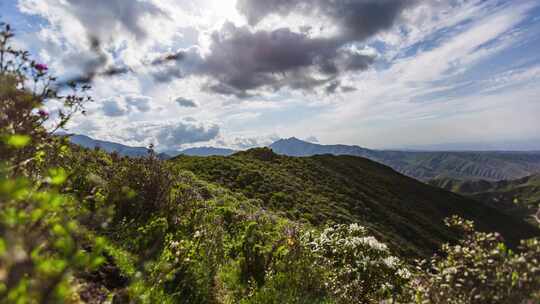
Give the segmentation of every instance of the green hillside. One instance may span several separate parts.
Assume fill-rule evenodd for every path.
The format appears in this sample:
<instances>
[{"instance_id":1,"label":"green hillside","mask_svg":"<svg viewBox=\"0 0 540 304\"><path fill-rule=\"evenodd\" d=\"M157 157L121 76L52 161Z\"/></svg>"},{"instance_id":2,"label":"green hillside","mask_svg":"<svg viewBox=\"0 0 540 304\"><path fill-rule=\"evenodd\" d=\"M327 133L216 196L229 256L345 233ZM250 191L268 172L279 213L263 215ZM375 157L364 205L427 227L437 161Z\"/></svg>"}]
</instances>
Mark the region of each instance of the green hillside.
<instances>
[{"instance_id":1,"label":"green hillside","mask_svg":"<svg viewBox=\"0 0 540 304\"><path fill-rule=\"evenodd\" d=\"M526 219L532 222L532 216L536 211L540 205L540 175L533 175L524 178L513 180L506 180L496 182L481 180L436 179L429 182L430 184L471 198L475 200L480 201L495 207L509 214Z\"/></svg>"},{"instance_id":2,"label":"green hillside","mask_svg":"<svg viewBox=\"0 0 540 304\"><path fill-rule=\"evenodd\" d=\"M198 177L211 182L215 182L232 190L241 192L250 198L259 199L265 207L291 219L307 221L315 225L332 222L359 222L374 229L380 237L392 243L397 250L407 254L429 254L443 242L453 238L452 233L441 224L444 218L453 214L458 214L475 221L480 229L500 231L512 242L524 236L538 233L535 229L517 220L511 220L499 211L457 195L429 186L400 174L385 166L366 159L352 156L336 156L326 155L298 158L276 155L269 149L264 148L241 152L229 157L217 157L203 158L182 156L175 159L175 164L181 168L194 172Z\"/></svg>"}]
</instances>

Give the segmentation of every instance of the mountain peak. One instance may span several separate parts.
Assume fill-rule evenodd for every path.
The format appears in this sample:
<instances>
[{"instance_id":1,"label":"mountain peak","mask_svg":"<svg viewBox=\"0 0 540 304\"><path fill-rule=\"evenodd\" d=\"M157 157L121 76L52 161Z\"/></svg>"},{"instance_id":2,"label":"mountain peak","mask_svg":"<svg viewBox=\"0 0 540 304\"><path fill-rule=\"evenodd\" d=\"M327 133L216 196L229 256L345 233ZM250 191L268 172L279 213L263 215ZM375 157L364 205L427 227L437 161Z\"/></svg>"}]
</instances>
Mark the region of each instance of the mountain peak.
<instances>
[{"instance_id":1,"label":"mountain peak","mask_svg":"<svg viewBox=\"0 0 540 304\"><path fill-rule=\"evenodd\" d=\"M295 137L291 137L286 139L280 139L269 146L276 154L282 154L292 156L307 156L327 154L340 155L351 155L367 157L371 151L357 146L335 145L323 145L302 140Z\"/></svg>"},{"instance_id":2,"label":"mountain peak","mask_svg":"<svg viewBox=\"0 0 540 304\"><path fill-rule=\"evenodd\" d=\"M293 137L286 138L282 138L273 143L271 146L278 143L290 143L288 144L295 143L309 143L298 138L293 136Z\"/></svg>"},{"instance_id":3,"label":"mountain peak","mask_svg":"<svg viewBox=\"0 0 540 304\"><path fill-rule=\"evenodd\" d=\"M301 140L296 137L293 136L293 137L288 138L287 141L293 141L306 142L302 140Z\"/></svg>"}]
</instances>

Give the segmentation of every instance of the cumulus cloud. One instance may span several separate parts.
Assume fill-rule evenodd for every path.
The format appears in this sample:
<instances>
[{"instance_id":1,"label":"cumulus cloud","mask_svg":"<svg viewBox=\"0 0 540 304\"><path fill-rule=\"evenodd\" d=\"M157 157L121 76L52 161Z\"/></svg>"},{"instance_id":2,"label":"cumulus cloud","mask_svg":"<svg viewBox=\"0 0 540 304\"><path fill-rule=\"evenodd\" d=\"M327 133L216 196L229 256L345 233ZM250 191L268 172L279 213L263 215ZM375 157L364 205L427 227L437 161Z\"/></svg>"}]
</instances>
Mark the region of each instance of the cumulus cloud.
<instances>
[{"instance_id":1,"label":"cumulus cloud","mask_svg":"<svg viewBox=\"0 0 540 304\"><path fill-rule=\"evenodd\" d=\"M177 150L186 145L207 142L216 139L220 134L220 126L213 123L205 123L193 119L189 119L158 121L135 121L128 124L124 121L116 119L114 120L99 118L95 120L85 120L71 124L68 131L76 133L85 134L102 139L121 143L132 146L147 146L153 143L158 151L173 150Z\"/></svg>"},{"instance_id":2,"label":"cumulus cloud","mask_svg":"<svg viewBox=\"0 0 540 304\"><path fill-rule=\"evenodd\" d=\"M327 18L339 27L338 37L342 40L347 41L361 41L377 33L382 30L389 29L400 15L404 9L419 1L415 0L343 0L339 1L317 0L239 0L237 3L238 10L247 17L248 21L251 25L255 25L267 16L272 15L286 16L292 13Z\"/></svg>"},{"instance_id":3,"label":"cumulus cloud","mask_svg":"<svg viewBox=\"0 0 540 304\"><path fill-rule=\"evenodd\" d=\"M236 150L244 150L252 148L259 147L268 146L281 138L275 134L270 134L268 135L252 136L246 135L248 136L236 136L225 140L223 139L217 142L218 145L224 146L232 148Z\"/></svg>"},{"instance_id":4,"label":"cumulus cloud","mask_svg":"<svg viewBox=\"0 0 540 304\"><path fill-rule=\"evenodd\" d=\"M204 73L213 77L215 83L208 87L212 91L220 94L241 96L251 91L259 89L268 89L277 90L284 87L307 90L324 84L346 71L357 71L364 70L375 60L371 54L363 54L355 49L342 47L341 42L333 38L312 38L304 33L297 33L285 28L270 31L262 30L253 32L246 27L238 27L228 22L220 31L213 34L210 55L205 58Z\"/></svg>"},{"instance_id":5,"label":"cumulus cloud","mask_svg":"<svg viewBox=\"0 0 540 304\"><path fill-rule=\"evenodd\" d=\"M142 113L152 111L152 98L147 96L135 95L126 95L124 96L119 96L115 98L110 98L103 100L100 108L105 115L111 117L118 117L130 114L134 112L138 112Z\"/></svg>"},{"instance_id":6,"label":"cumulus cloud","mask_svg":"<svg viewBox=\"0 0 540 304\"><path fill-rule=\"evenodd\" d=\"M156 16L163 17L167 14L150 1L130 0L132 1L118 0L66 0L67 10L73 14L82 24L90 35L104 38L110 36L111 33L122 31L126 31L132 34L138 39L142 39L146 38L147 33L145 28L141 24L141 19L147 16Z\"/></svg>"},{"instance_id":7,"label":"cumulus cloud","mask_svg":"<svg viewBox=\"0 0 540 304\"><path fill-rule=\"evenodd\" d=\"M165 68L161 67L155 74L158 81L169 81L174 77L181 78L193 74L203 76L208 76L210 80L204 87L208 91L223 95L233 95L240 98L248 97L254 95L257 90L269 90L276 91L283 88L306 90L321 86L335 80L343 73L353 71L361 71L366 69L375 61L375 55L361 51L356 48L343 46L341 41L331 38L312 38L308 34L294 32L288 28L284 28L271 31L261 30L254 32L247 27L238 27L231 23L226 23L220 31L213 34L210 52L205 58L195 52L185 52L180 56L175 56L178 66Z\"/></svg>"},{"instance_id":8,"label":"cumulus cloud","mask_svg":"<svg viewBox=\"0 0 540 304\"><path fill-rule=\"evenodd\" d=\"M161 9L155 1L147 0L135 0L131 1L117 0L97 0L93 1L79 0L18 0L18 8L24 13L38 16L47 21L35 35L42 42L36 50L47 60L55 74L60 75L57 87L63 87L73 82L80 83L91 83L98 77L103 78L127 73L132 71L131 67L137 65L140 60L149 50L151 45L157 42L152 39L147 39L150 34L155 35L155 26L148 26L148 17L153 17L153 24L160 24L165 20L169 21L168 13Z\"/></svg>"},{"instance_id":9,"label":"cumulus cloud","mask_svg":"<svg viewBox=\"0 0 540 304\"><path fill-rule=\"evenodd\" d=\"M198 106L198 105L194 100L181 97L178 97L176 100L175 99L176 103L182 107L193 108L199 107Z\"/></svg>"},{"instance_id":10,"label":"cumulus cloud","mask_svg":"<svg viewBox=\"0 0 540 304\"><path fill-rule=\"evenodd\" d=\"M78 22L92 39L91 50L95 55L83 65L82 72L70 80L90 82L97 76L109 76L134 70L147 71L157 82L168 82L190 76L198 76L207 80L201 83L204 90L217 94L246 98L266 92L274 92L285 88L307 92L320 88L328 94L346 91L351 88L341 87L340 79L344 74L362 72L374 63L377 54L361 51L353 45L365 43L367 39L380 32L391 28L401 16L404 10L414 4L416 0L338 0L334 1L318 0L238 0L237 5L238 12L246 17L250 26L238 26L231 22L225 22L221 29L213 32L204 50L195 45L164 54L146 62L142 61L134 67L135 58L141 59L141 52L123 49L119 44L110 42L119 37L133 37L137 40L144 40L150 32L154 35L155 30L143 25L150 16L159 25L160 20L172 18L162 8L164 4L160 2L137 0L130 1L118 0L53 0L45 6L55 7L55 14L65 15ZM269 29L257 29L256 24L271 15L284 16L294 14L327 20L338 29L334 34L322 36L313 36L310 29L320 24L306 24L298 32L289 27ZM191 27L182 27L183 32L186 28L191 40L199 37L199 32ZM40 14L50 19L47 9L42 8ZM24 0L28 9L32 4L37 0ZM103 51L99 42L107 44L107 51ZM64 26L70 22L62 16ZM135 43L127 43L126 47L133 47ZM118 56L114 52L122 53L126 56Z\"/></svg>"},{"instance_id":11,"label":"cumulus cloud","mask_svg":"<svg viewBox=\"0 0 540 304\"><path fill-rule=\"evenodd\" d=\"M208 77L209 81L204 86L204 90L223 95L233 95L240 98L244 98L256 95L262 91L277 91L283 88L307 91L326 85L326 93L335 93L340 86L339 77L346 73L366 70L375 60L377 54L359 49L355 46L377 33L392 27L404 10L415 2L411 0L384 0L330 1L322 0L313 1L301 0L292 1L276 0L272 1L252 0L239 0L238 9L248 18L250 25L255 25L267 16L272 14L287 15L293 12L305 15L317 15L331 20L339 26L339 31L333 35L316 37L312 36L309 30L295 31L287 27L270 30L261 29L255 30L247 26L237 26L230 22L225 23L221 29L212 34L208 53L204 56L199 53L183 51L173 58L178 66L160 71L156 79L160 81L170 81L171 77L179 78L192 74Z\"/></svg>"},{"instance_id":12,"label":"cumulus cloud","mask_svg":"<svg viewBox=\"0 0 540 304\"><path fill-rule=\"evenodd\" d=\"M144 143L152 143L160 150L174 150L179 149L182 145L209 141L216 138L219 134L220 130L219 126L215 124L208 124L186 121L179 121L177 122L165 122L161 123L155 122L142 122L131 125L123 130L125 140L134 141Z\"/></svg>"}]
</instances>

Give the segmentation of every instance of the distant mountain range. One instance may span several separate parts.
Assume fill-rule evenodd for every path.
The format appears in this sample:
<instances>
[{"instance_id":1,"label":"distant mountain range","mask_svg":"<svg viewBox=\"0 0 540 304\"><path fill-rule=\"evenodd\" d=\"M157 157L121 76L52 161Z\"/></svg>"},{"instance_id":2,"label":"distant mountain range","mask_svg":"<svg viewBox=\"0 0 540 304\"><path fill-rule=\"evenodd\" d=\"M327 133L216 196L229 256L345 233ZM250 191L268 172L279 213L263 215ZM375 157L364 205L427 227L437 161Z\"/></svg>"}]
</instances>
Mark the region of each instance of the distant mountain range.
<instances>
[{"instance_id":1,"label":"distant mountain range","mask_svg":"<svg viewBox=\"0 0 540 304\"><path fill-rule=\"evenodd\" d=\"M293 137L288 139L282 139L269 146L273 151L279 154L293 156L309 156L325 154L340 155L350 155L364 157L391 167L395 170L411 177L424 181L440 178L483 179L490 181L521 178L540 172L540 152L500 152L492 151L470 152L435 152L401 151L372 150L357 146L341 145L324 145L306 142Z\"/></svg>"},{"instance_id":2,"label":"distant mountain range","mask_svg":"<svg viewBox=\"0 0 540 304\"><path fill-rule=\"evenodd\" d=\"M540 172L540 152L501 152L491 151L469 152L431 152L374 150L352 145L325 145L312 143L292 137L287 139L281 139L268 146L277 154L300 157L328 154L337 155L349 155L363 157L386 165L403 174L426 182L431 180L444 178L473 180L478 179L489 181L508 180L521 178ZM143 147L131 147L111 142L96 140L84 135L72 135L70 138L73 143L88 148L99 147L108 152L116 152L122 155L133 157L142 157L148 155L148 149ZM167 151L159 155L163 158L170 158L181 154L191 156L228 156L238 152L231 149L211 147L197 147L178 151Z\"/></svg>"},{"instance_id":3,"label":"distant mountain range","mask_svg":"<svg viewBox=\"0 0 540 304\"><path fill-rule=\"evenodd\" d=\"M144 157L148 155L149 149L144 147L133 147L107 141L97 140L87 136L74 134L76 135L68 135L71 143L90 149L99 148L110 153L115 152L120 154L120 155L132 157ZM198 147L177 151L166 151L159 154L160 158L166 159L180 155L199 156L228 156L238 151L232 150L232 149L209 147Z\"/></svg>"},{"instance_id":4,"label":"distant mountain range","mask_svg":"<svg viewBox=\"0 0 540 304\"><path fill-rule=\"evenodd\" d=\"M402 148L397 148L394 150L421 151L540 151L540 139L532 139L528 140L507 141L501 142L483 142L473 143L469 142L461 143L435 144L430 145L410 146Z\"/></svg>"},{"instance_id":5,"label":"distant mountain range","mask_svg":"<svg viewBox=\"0 0 540 304\"><path fill-rule=\"evenodd\" d=\"M99 140L94 139L84 135L68 135L71 143L76 144L89 149L99 148L110 153L115 152L121 154L119 155L134 157L142 157L147 156L149 151L148 148L142 147L132 147L112 142Z\"/></svg>"}]
</instances>

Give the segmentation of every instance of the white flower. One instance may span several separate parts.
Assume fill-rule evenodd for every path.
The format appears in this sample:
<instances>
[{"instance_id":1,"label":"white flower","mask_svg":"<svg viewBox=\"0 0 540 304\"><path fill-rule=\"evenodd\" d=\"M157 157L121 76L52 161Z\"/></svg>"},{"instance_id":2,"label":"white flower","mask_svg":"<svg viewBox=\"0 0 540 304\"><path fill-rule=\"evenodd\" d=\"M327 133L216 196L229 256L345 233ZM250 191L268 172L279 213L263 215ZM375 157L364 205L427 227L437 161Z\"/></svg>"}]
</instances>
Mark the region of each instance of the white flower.
<instances>
[{"instance_id":1,"label":"white flower","mask_svg":"<svg viewBox=\"0 0 540 304\"><path fill-rule=\"evenodd\" d=\"M408 269L404 268L402 268L397 271L398 276L399 276L404 279L409 279L411 276L411 274Z\"/></svg>"},{"instance_id":2,"label":"white flower","mask_svg":"<svg viewBox=\"0 0 540 304\"><path fill-rule=\"evenodd\" d=\"M396 257L393 256L389 256L384 259L383 258L383 263L388 267L390 268L394 268L399 263L399 259Z\"/></svg>"}]
</instances>

